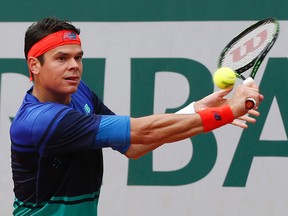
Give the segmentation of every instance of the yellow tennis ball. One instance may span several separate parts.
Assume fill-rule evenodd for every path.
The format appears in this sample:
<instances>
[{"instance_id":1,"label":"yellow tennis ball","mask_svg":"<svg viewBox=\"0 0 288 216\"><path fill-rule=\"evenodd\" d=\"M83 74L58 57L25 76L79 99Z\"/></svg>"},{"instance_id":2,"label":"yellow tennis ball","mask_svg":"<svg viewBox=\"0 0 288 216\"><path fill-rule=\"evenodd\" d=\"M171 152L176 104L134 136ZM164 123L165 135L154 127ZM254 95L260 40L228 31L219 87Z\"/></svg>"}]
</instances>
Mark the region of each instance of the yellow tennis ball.
<instances>
[{"instance_id":1,"label":"yellow tennis ball","mask_svg":"<svg viewBox=\"0 0 288 216\"><path fill-rule=\"evenodd\" d=\"M220 88L223 89L233 88L234 84L236 80L236 76L235 72L231 68L225 67L221 67L214 73L213 78L214 84Z\"/></svg>"}]
</instances>

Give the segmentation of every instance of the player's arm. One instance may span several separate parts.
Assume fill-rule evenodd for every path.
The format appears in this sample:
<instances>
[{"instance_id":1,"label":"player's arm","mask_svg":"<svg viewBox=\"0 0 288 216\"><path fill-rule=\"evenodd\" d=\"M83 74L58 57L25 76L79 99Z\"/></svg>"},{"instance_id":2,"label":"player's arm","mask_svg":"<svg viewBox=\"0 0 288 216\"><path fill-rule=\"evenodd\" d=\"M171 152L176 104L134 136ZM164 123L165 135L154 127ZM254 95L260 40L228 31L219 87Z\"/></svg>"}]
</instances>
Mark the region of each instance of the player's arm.
<instances>
[{"instance_id":1,"label":"player's arm","mask_svg":"<svg viewBox=\"0 0 288 216\"><path fill-rule=\"evenodd\" d=\"M130 140L131 144L129 150L124 154L130 158L137 158L141 156L150 151L151 151L165 143L169 143L184 139L195 135L203 132L203 128L202 121L200 115L196 114L187 116L188 115L163 114L165 115L153 115L145 117L137 118L130 118L130 124L131 130L130 134L131 136Z\"/></svg>"},{"instance_id":2,"label":"player's arm","mask_svg":"<svg viewBox=\"0 0 288 216\"><path fill-rule=\"evenodd\" d=\"M262 97L258 92L258 88L243 86L239 86L228 104L224 103L223 106L203 109L194 114L175 114L155 115L139 118L131 118L130 121L130 140L131 144L125 155L130 158L137 158L165 143L169 143L185 139L204 132L207 132L232 122L236 118L242 116L248 112L245 107L245 102L248 96L254 98L257 104L261 101Z\"/></svg>"}]
</instances>

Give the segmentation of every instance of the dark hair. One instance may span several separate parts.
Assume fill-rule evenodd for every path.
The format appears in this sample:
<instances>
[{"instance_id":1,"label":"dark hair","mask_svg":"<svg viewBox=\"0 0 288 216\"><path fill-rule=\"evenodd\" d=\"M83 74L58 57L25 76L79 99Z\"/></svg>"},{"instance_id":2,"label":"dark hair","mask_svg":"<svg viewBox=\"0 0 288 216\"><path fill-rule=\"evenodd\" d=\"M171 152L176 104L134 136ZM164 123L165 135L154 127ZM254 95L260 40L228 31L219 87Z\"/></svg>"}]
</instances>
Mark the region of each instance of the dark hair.
<instances>
[{"instance_id":1,"label":"dark hair","mask_svg":"<svg viewBox=\"0 0 288 216\"><path fill-rule=\"evenodd\" d=\"M29 51L33 45L45 37L49 35L58 31L65 30L69 30L73 31L79 35L81 30L77 28L73 25L69 21L57 19L56 17L48 17L46 18L41 19L35 23L32 24L27 30L25 34L24 49L25 58L27 59L27 56ZM38 57L38 58L41 64L43 63L44 59L43 60L43 55L42 55Z\"/></svg>"}]
</instances>

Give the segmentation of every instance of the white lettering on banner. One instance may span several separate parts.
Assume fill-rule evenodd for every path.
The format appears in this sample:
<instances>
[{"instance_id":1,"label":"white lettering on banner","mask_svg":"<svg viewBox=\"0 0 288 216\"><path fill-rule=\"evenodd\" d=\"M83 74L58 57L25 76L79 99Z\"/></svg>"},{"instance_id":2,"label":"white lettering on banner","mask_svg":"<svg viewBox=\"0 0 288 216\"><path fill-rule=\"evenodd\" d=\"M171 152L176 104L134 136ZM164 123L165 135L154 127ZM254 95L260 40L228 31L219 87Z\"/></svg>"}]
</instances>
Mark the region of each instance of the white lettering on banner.
<instances>
[{"instance_id":1,"label":"white lettering on banner","mask_svg":"<svg viewBox=\"0 0 288 216\"><path fill-rule=\"evenodd\" d=\"M185 216L192 215L202 216L211 215L231 216L254 215L279 215L288 211L287 206L288 198L282 195L284 190L288 190L286 169L287 165L285 158L257 158L253 164L249 177L249 184L244 188L226 188L222 186L242 131L238 128L231 126L227 126L214 131L218 146L218 152L216 164L208 176L195 183L176 187L160 186L127 186L127 159L118 153L109 149L104 151L105 163L104 183L100 198L99 215L111 215L115 216L130 215L138 215L140 210L142 215L164 215L168 216L177 215ZM224 46L237 34L243 29L250 25L251 21L235 22L172 22L110 23L78 22L72 23L81 29L81 37L86 58L106 58L105 77L104 101L111 109L120 114L130 114L130 86L131 58L183 58L195 60L206 66L211 72L215 71L219 54ZM9 130L10 124L9 117L14 116L24 94L31 84L26 76L18 74L16 70L6 74L1 71L1 97L0 106L1 110L0 123L1 128L0 159L1 185L0 208L4 215L11 215L12 203L12 185L10 169L10 145ZM19 58L24 58L23 49L23 39L25 30L31 23L0 23L0 28L6 30L1 33L0 48L0 59ZM193 149L186 147L176 147L177 143L172 148L164 150L165 146L155 152L153 164L155 170L174 170L183 167L193 156ZM166 102L167 94L164 77L158 79L155 93L159 99L156 99L154 112L162 112L166 106L176 106L186 99L187 91L180 77L174 79L175 83L173 87L175 91L169 91L169 95L173 100L172 104ZM280 36L268 57L288 57L288 50L286 38ZM282 131L281 139L285 139L285 131L282 120L273 123L273 127L277 128ZM288 21L281 21L281 35L288 35ZM256 76L256 82L260 83L265 66L265 61ZM274 107L271 110L271 115L281 118L280 110ZM163 155L162 150L173 159L164 165L160 163L170 158L162 159ZM107 203L113 203L113 207L108 207ZM277 140L279 134L271 137Z\"/></svg>"},{"instance_id":2,"label":"white lettering on banner","mask_svg":"<svg viewBox=\"0 0 288 216\"><path fill-rule=\"evenodd\" d=\"M287 140L287 136L284 125L279 108L276 97L275 99L274 97L271 107L265 123L265 127L264 127L260 137L260 140Z\"/></svg>"},{"instance_id":3,"label":"white lettering on banner","mask_svg":"<svg viewBox=\"0 0 288 216\"><path fill-rule=\"evenodd\" d=\"M154 102L154 113L156 114L165 113L167 107L174 108L178 107L180 104L184 104L188 97L189 89L189 84L186 78L180 74L172 72L162 72L156 74L155 81L155 86L157 86L157 89L155 89ZM154 150L153 155L153 171L166 171L177 170L184 167L190 160L192 156L192 147L191 142L188 138L187 140L180 141L172 145L166 145L158 149ZM183 150L181 154L176 150L180 148ZM174 88L175 83L177 83L177 88Z\"/></svg>"}]
</instances>

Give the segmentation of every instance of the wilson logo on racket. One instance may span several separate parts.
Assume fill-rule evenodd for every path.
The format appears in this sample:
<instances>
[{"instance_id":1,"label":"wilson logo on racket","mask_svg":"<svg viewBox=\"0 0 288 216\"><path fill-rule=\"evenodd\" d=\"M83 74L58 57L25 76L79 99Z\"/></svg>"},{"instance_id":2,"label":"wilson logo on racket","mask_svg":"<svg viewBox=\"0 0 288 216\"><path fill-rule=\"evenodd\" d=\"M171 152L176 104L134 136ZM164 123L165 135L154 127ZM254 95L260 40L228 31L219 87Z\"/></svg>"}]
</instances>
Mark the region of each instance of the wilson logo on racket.
<instances>
[{"instance_id":1,"label":"wilson logo on racket","mask_svg":"<svg viewBox=\"0 0 288 216\"><path fill-rule=\"evenodd\" d=\"M264 44L268 37L268 33L266 29L263 30L263 31L258 34L254 37L249 40L242 45L232 51L231 50L232 60L233 62L237 62L241 60L245 57L250 53L256 50L262 46Z\"/></svg>"}]
</instances>

